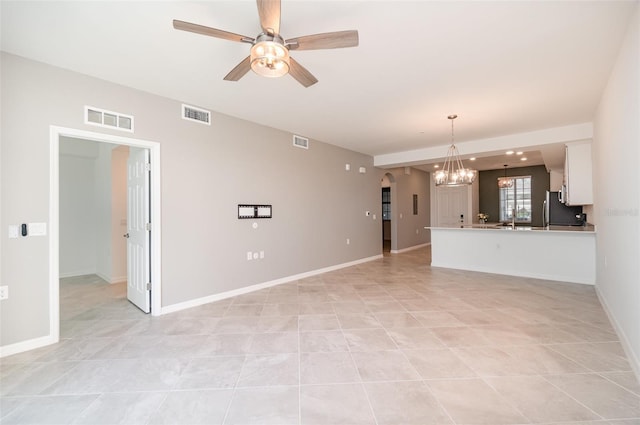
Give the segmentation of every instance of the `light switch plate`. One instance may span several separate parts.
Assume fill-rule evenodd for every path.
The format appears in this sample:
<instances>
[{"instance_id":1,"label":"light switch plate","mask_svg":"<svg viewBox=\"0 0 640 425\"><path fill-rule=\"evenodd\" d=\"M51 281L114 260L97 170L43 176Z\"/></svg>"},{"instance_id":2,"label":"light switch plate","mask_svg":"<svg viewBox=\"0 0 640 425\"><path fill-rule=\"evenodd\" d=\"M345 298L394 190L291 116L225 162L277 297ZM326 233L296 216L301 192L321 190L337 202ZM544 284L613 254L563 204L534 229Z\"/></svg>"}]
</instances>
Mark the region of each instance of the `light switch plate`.
<instances>
[{"instance_id":1,"label":"light switch plate","mask_svg":"<svg viewBox=\"0 0 640 425\"><path fill-rule=\"evenodd\" d=\"M17 225L9 225L8 228L8 238L18 238L19 236L19 226Z\"/></svg>"},{"instance_id":2,"label":"light switch plate","mask_svg":"<svg viewBox=\"0 0 640 425\"><path fill-rule=\"evenodd\" d=\"M47 232L47 228L46 223L28 223L28 232L29 236L45 236Z\"/></svg>"}]
</instances>

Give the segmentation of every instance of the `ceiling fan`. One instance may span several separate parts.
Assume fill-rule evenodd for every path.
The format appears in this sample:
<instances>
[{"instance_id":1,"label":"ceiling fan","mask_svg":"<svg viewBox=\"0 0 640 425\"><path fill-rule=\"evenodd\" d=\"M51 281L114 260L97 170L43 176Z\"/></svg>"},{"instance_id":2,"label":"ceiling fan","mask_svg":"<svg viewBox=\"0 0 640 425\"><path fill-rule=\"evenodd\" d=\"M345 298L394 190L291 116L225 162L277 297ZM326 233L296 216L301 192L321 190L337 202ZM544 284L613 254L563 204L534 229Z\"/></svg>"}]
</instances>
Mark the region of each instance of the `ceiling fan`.
<instances>
[{"instance_id":1,"label":"ceiling fan","mask_svg":"<svg viewBox=\"0 0 640 425\"><path fill-rule=\"evenodd\" d=\"M357 30L351 30L323 33L293 38L285 40L280 34L281 0L257 0L257 7L262 31L257 37L253 38L205 26L178 20L173 20L173 27L176 29L228 40L247 43L252 45L250 55L242 61L225 76L223 80L232 81L237 81L241 78L251 69L258 74L267 77L279 77L288 73L301 84L305 87L309 87L318 81L310 72L289 55L289 50L314 50L353 47L357 46L359 42Z\"/></svg>"}]
</instances>

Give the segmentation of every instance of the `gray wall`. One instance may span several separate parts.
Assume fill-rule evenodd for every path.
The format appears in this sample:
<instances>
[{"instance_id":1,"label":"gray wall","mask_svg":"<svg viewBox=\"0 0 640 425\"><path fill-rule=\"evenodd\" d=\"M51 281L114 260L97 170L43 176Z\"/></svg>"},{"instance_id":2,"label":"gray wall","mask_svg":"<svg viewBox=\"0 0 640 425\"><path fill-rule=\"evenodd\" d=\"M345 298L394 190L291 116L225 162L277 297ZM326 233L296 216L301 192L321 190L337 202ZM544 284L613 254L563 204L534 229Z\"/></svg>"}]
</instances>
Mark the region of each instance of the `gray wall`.
<instances>
[{"instance_id":1,"label":"gray wall","mask_svg":"<svg viewBox=\"0 0 640 425\"><path fill-rule=\"evenodd\" d=\"M534 166L531 167L507 168L507 176L526 176L530 175L532 179L532 226L542 226L542 208L546 195L546 191L549 190L549 174L546 170L545 166ZM499 210L499 190L497 184L497 178L505 175L505 169L495 170L480 171L479 176L479 211L488 214L490 222L498 222L500 217ZM474 217L474 223L478 219Z\"/></svg>"},{"instance_id":2,"label":"gray wall","mask_svg":"<svg viewBox=\"0 0 640 425\"><path fill-rule=\"evenodd\" d=\"M7 229L7 225L28 222L49 222L49 126L53 125L160 142L162 158L162 305L166 306L301 273L371 257L381 254L380 221L365 216L365 211L380 211L380 173L374 170L372 157L311 140L309 150L292 147L292 134L213 112L211 127L180 119L181 101L161 97L2 53L1 69L2 203L0 228ZM49 236L14 239L1 238L2 261L1 282L10 287L10 298L2 302L0 340L2 346L49 335L48 309ZM85 125L83 118L84 104L135 116L135 134ZM252 229L251 220L237 220L237 203L273 203L274 219L259 221L259 229ZM246 261L248 250L265 250L265 259L258 261ZM357 171L362 165L368 169L363 175ZM352 172L345 171L344 163L350 163Z\"/></svg>"}]
</instances>

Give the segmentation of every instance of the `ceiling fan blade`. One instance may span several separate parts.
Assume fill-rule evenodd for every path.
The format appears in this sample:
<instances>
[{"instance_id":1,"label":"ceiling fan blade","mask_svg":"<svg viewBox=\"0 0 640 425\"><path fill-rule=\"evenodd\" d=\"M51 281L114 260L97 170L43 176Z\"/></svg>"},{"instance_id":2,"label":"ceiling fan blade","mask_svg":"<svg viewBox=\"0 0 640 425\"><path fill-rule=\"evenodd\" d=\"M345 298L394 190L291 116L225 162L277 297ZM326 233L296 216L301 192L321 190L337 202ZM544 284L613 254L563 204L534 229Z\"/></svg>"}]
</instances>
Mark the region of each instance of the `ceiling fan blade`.
<instances>
[{"instance_id":1,"label":"ceiling fan blade","mask_svg":"<svg viewBox=\"0 0 640 425\"><path fill-rule=\"evenodd\" d=\"M308 87L318 82L318 80L305 68L301 65L294 59L290 57L290 65L289 74L301 84L305 87Z\"/></svg>"},{"instance_id":2,"label":"ceiling fan blade","mask_svg":"<svg viewBox=\"0 0 640 425\"><path fill-rule=\"evenodd\" d=\"M253 38L229 32L209 27L187 22L178 20L173 20L173 27L176 29L218 38L234 41L251 43L255 40Z\"/></svg>"},{"instance_id":3,"label":"ceiling fan blade","mask_svg":"<svg viewBox=\"0 0 640 425\"><path fill-rule=\"evenodd\" d=\"M290 50L308 50L327 49L353 47L358 46L359 43L358 30L348 30L344 31L332 32L305 36L285 40Z\"/></svg>"},{"instance_id":4,"label":"ceiling fan blade","mask_svg":"<svg viewBox=\"0 0 640 425\"><path fill-rule=\"evenodd\" d=\"M237 81L245 75L251 68L251 60L250 56L248 56L229 72L224 78L224 80L231 81Z\"/></svg>"},{"instance_id":5,"label":"ceiling fan blade","mask_svg":"<svg viewBox=\"0 0 640 425\"><path fill-rule=\"evenodd\" d=\"M281 6L281 0L257 0L257 5L261 26L264 32L271 35L275 34L279 34L280 28Z\"/></svg>"}]
</instances>

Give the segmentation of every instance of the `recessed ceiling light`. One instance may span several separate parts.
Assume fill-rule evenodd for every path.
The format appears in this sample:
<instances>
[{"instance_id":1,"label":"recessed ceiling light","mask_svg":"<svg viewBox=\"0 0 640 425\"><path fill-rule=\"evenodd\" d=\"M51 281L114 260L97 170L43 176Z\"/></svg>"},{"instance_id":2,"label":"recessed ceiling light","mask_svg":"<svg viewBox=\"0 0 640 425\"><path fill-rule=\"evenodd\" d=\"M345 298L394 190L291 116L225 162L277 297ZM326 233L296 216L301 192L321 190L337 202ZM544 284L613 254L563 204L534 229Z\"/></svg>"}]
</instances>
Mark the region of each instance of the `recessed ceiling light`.
<instances>
[{"instance_id":1,"label":"recessed ceiling light","mask_svg":"<svg viewBox=\"0 0 640 425\"><path fill-rule=\"evenodd\" d=\"M436 164L435 163L434 168L439 168L439 166L440 165Z\"/></svg>"},{"instance_id":2,"label":"recessed ceiling light","mask_svg":"<svg viewBox=\"0 0 640 425\"><path fill-rule=\"evenodd\" d=\"M524 153L522 151L518 151L517 153L516 151L516 155L521 155Z\"/></svg>"},{"instance_id":3,"label":"recessed ceiling light","mask_svg":"<svg viewBox=\"0 0 640 425\"><path fill-rule=\"evenodd\" d=\"M511 155L514 154L514 151L511 150L504 153L507 155Z\"/></svg>"},{"instance_id":4,"label":"recessed ceiling light","mask_svg":"<svg viewBox=\"0 0 640 425\"><path fill-rule=\"evenodd\" d=\"M470 160L470 161L474 161L477 159L475 157L471 157Z\"/></svg>"},{"instance_id":5,"label":"recessed ceiling light","mask_svg":"<svg viewBox=\"0 0 640 425\"><path fill-rule=\"evenodd\" d=\"M525 161L528 159L525 157L520 158L521 161Z\"/></svg>"}]
</instances>

